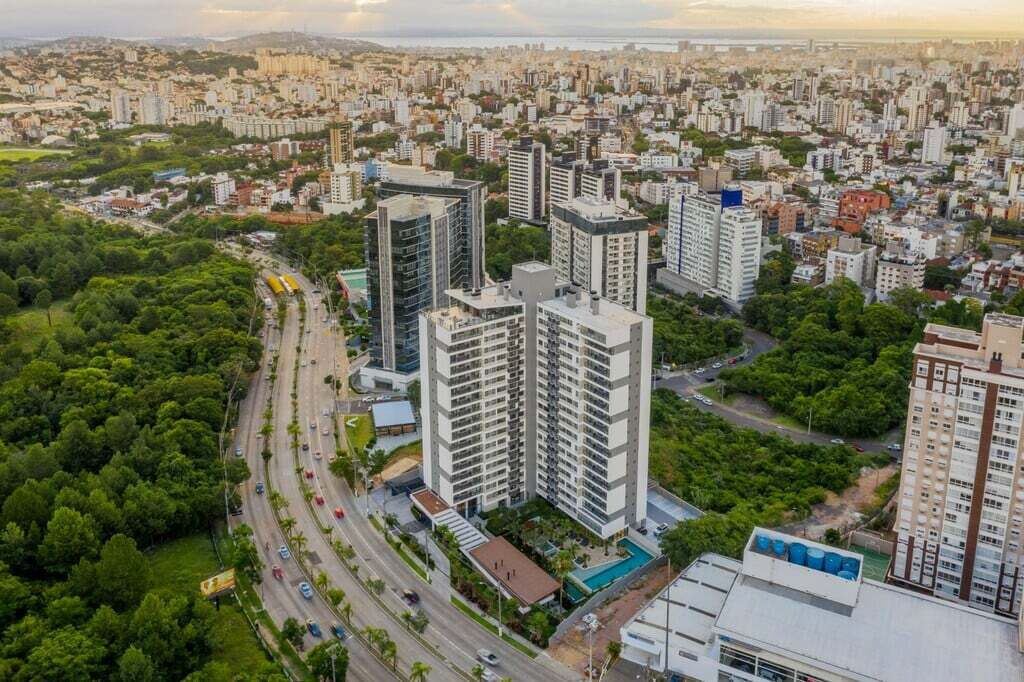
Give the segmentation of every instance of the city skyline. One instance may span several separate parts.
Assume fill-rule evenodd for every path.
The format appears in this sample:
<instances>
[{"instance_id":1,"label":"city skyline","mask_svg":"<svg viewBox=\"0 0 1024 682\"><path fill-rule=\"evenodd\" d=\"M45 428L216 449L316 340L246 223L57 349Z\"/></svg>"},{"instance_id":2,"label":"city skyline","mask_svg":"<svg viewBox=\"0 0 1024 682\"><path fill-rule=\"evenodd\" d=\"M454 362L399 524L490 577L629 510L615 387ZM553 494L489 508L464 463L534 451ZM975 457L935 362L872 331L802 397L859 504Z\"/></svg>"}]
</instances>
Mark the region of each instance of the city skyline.
<instances>
[{"instance_id":1,"label":"city skyline","mask_svg":"<svg viewBox=\"0 0 1024 682\"><path fill-rule=\"evenodd\" d=\"M80 2L62 3L13 0L5 10L4 37L43 38L91 34L126 37L222 36L273 30L306 30L356 36L422 35L445 36L487 35L528 36L658 34L709 32L752 33L763 36L795 36L811 32L843 37L871 33L881 36L931 35L1009 37L1024 31L1024 15L1015 11L1013 0L988 0L977 7L945 0L925 6L913 0L838 2L834 0L785 0L771 3L754 0L691 0L683 3L661 0L544 3L537 0L506 2L447 0L425 6L410 0L308 0L283 9L270 3L243 3L231 0L214 4L192 0L170 6L154 2L87 4Z\"/></svg>"}]
</instances>

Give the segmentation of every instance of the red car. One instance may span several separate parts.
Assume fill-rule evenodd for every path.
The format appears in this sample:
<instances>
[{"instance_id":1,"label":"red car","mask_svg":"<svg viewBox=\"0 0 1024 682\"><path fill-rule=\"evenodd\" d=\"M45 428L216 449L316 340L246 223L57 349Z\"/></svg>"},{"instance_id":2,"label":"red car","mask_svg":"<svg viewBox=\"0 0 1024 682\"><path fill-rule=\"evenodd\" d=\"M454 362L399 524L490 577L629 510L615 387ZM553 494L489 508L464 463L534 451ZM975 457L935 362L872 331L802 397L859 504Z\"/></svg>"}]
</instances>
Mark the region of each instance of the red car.
<instances>
[{"instance_id":1,"label":"red car","mask_svg":"<svg viewBox=\"0 0 1024 682\"><path fill-rule=\"evenodd\" d=\"M313 498L318 506L322 506L324 503L324 499L322 495L318 494Z\"/></svg>"},{"instance_id":2,"label":"red car","mask_svg":"<svg viewBox=\"0 0 1024 682\"><path fill-rule=\"evenodd\" d=\"M283 571L281 567L277 565L273 565L272 569L272 573L275 578L279 580L283 580Z\"/></svg>"},{"instance_id":3,"label":"red car","mask_svg":"<svg viewBox=\"0 0 1024 682\"><path fill-rule=\"evenodd\" d=\"M335 517L339 519L345 518L344 517L344 512L342 508L340 507L336 507L333 512Z\"/></svg>"},{"instance_id":4,"label":"red car","mask_svg":"<svg viewBox=\"0 0 1024 682\"><path fill-rule=\"evenodd\" d=\"M863 447L857 443L853 443L851 446L855 451L859 453L863 453L865 451Z\"/></svg>"},{"instance_id":5,"label":"red car","mask_svg":"<svg viewBox=\"0 0 1024 682\"><path fill-rule=\"evenodd\" d=\"M304 473L306 478L309 479L313 479L315 474L314 474L313 470L307 469L306 469Z\"/></svg>"}]
</instances>

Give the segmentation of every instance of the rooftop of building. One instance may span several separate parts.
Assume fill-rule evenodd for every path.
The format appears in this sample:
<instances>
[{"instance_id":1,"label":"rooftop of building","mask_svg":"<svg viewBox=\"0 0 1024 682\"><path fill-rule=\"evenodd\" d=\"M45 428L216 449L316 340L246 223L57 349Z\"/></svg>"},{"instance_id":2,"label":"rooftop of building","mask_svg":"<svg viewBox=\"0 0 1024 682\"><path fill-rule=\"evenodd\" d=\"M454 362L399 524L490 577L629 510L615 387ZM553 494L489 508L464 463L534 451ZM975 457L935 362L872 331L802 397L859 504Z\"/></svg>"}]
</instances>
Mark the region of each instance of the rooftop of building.
<instances>
[{"instance_id":1,"label":"rooftop of building","mask_svg":"<svg viewBox=\"0 0 1024 682\"><path fill-rule=\"evenodd\" d=\"M429 214L435 211L441 211L457 201L456 199L432 196L408 194L398 194L394 196L382 199L378 203L378 210L386 207L389 220L404 220L418 217ZM374 214L379 220L379 212Z\"/></svg>"},{"instance_id":2,"label":"rooftop of building","mask_svg":"<svg viewBox=\"0 0 1024 682\"><path fill-rule=\"evenodd\" d=\"M393 401L373 404L370 408L374 426L378 428L415 424L416 421L411 402L407 400Z\"/></svg>"},{"instance_id":3,"label":"rooftop of building","mask_svg":"<svg viewBox=\"0 0 1024 682\"><path fill-rule=\"evenodd\" d=\"M628 208L607 200L584 196L580 196L561 204L554 204L551 208L552 218L556 218L569 222L578 227L602 232L609 231L635 231L646 229L647 223L646 217Z\"/></svg>"},{"instance_id":4,"label":"rooftop of building","mask_svg":"<svg viewBox=\"0 0 1024 682\"><path fill-rule=\"evenodd\" d=\"M493 579L500 583L503 589L523 604L528 606L543 600L559 589L559 583L503 537L497 537L469 551L471 558Z\"/></svg>"},{"instance_id":5,"label":"rooftop of building","mask_svg":"<svg viewBox=\"0 0 1024 682\"><path fill-rule=\"evenodd\" d=\"M541 306L582 324L601 333L608 334L621 331L624 325L631 325L641 323L649 318L621 305L605 299L598 298L597 305L597 313L593 309L591 295L583 291L577 291L578 300L572 301L573 294L570 289L565 295L542 302Z\"/></svg>"}]
</instances>

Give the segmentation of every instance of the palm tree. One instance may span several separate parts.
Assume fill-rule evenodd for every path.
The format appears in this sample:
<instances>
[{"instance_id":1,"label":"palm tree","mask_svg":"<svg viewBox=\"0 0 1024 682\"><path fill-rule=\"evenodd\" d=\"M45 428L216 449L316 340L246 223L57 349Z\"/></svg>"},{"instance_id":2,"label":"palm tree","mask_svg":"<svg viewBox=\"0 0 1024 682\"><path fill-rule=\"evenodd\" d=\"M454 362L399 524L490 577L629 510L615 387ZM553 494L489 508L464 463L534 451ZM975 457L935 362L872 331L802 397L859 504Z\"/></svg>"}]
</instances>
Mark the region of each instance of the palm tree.
<instances>
[{"instance_id":1,"label":"palm tree","mask_svg":"<svg viewBox=\"0 0 1024 682\"><path fill-rule=\"evenodd\" d=\"M288 506L288 501L282 494L276 491L272 491L269 496L269 500L273 510L278 511Z\"/></svg>"},{"instance_id":2,"label":"palm tree","mask_svg":"<svg viewBox=\"0 0 1024 682\"><path fill-rule=\"evenodd\" d=\"M282 519L280 523L281 528L285 535L289 535L294 528L297 522L293 517L287 517Z\"/></svg>"},{"instance_id":3,"label":"palm tree","mask_svg":"<svg viewBox=\"0 0 1024 682\"><path fill-rule=\"evenodd\" d=\"M427 677L432 670L432 667L424 663L417 661L412 663L409 674L409 682L426 682Z\"/></svg>"},{"instance_id":4,"label":"palm tree","mask_svg":"<svg viewBox=\"0 0 1024 682\"><path fill-rule=\"evenodd\" d=\"M560 550L553 559L553 567L559 579L560 587L559 604L562 600L564 595L564 586L565 578L572 566L572 558L570 553L566 550Z\"/></svg>"},{"instance_id":5,"label":"palm tree","mask_svg":"<svg viewBox=\"0 0 1024 682\"><path fill-rule=\"evenodd\" d=\"M346 602L339 608L339 612L343 619L347 621L347 622L351 622L351 618L352 606L350 602Z\"/></svg>"},{"instance_id":6,"label":"palm tree","mask_svg":"<svg viewBox=\"0 0 1024 682\"><path fill-rule=\"evenodd\" d=\"M393 668L397 670L397 647L395 643L389 639L381 643L380 651L383 659L391 663Z\"/></svg>"},{"instance_id":7,"label":"palm tree","mask_svg":"<svg viewBox=\"0 0 1024 682\"><path fill-rule=\"evenodd\" d=\"M322 592L326 592L327 589L330 584L330 580L326 573L320 572L316 577L314 581L316 585Z\"/></svg>"},{"instance_id":8,"label":"palm tree","mask_svg":"<svg viewBox=\"0 0 1024 682\"><path fill-rule=\"evenodd\" d=\"M292 536L291 540L297 554L301 555L304 551L308 543L307 539L301 531L298 531Z\"/></svg>"},{"instance_id":9,"label":"palm tree","mask_svg":"<svg viewBox=\"0 0 1024 682\"><path fill-rule=\"evenodd\" d=\"M412 629L412 622L414 618L413 614L407 610L401 614L401 618L403 622L408 628Z\"/></svg>"},{"instance_id":10,"label":"palm tree","mask_svg":"<svg viewBox=\"0 0 1024 682\"><path fill-rule=\"evenodd\" d=\"M472 678L478 682L483 682L485 673L484 667L480 664L476 664L473 668L471 672Z\"/></svg>"}]
</instances>

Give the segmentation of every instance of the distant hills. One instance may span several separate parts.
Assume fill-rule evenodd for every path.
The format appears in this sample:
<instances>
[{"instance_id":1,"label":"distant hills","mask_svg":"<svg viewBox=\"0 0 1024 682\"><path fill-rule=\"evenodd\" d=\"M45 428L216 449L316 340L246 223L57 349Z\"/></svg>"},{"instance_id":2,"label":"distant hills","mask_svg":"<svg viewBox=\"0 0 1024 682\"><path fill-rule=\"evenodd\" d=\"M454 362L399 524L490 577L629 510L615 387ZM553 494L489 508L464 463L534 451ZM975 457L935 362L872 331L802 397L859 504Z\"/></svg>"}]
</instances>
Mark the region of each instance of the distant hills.
<instances>
[{"instance_id":1,"label":"distant hills","mask_svg":"<svg viewBox=\"0 0 1024 682\"><path fill-rule=\"evenodd\" d=\"M91 36L77 36L53 40L1 39L0 47L15 48L86 49L101 47L120 46L128 47L133 44L141 44L172 51L193 50L206 50L212 45L218 51L237 53L252 52L261 48L284 49L306 53L343 52L365 52L385 49L380 45L366 40L325 36L289 31L262 33L227 39L214 39L195 36L131 40Z\"/></svg>"}]
</instances>

